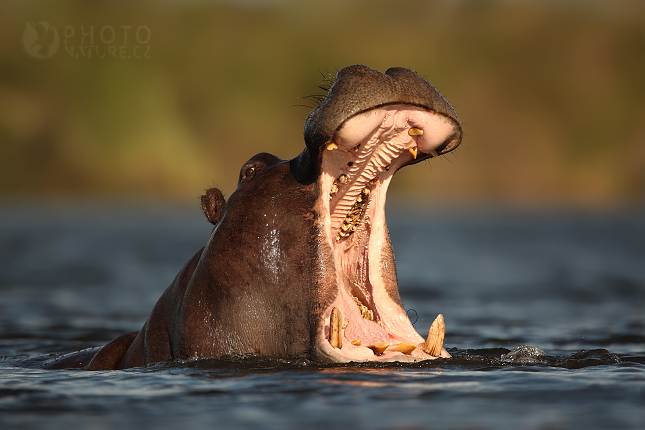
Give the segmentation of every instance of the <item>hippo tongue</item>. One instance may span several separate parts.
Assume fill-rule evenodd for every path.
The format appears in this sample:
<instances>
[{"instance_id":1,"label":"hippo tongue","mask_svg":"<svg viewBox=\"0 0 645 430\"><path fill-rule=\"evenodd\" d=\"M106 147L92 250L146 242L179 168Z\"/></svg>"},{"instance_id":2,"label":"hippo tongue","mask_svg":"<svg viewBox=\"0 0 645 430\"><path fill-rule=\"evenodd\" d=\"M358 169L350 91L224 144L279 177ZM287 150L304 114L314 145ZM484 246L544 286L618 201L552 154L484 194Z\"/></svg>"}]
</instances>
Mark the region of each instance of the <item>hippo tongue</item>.
<instances>
[{"instance_id":1,"label":"hippo tongue","mask_svg":"<svg viewBox=\"0 0 645 430\"><path fill-rule=\"evenodd\" d=\"M429 158L437 155L436 151L454 132L454 124L444 116L411 105L391 105L361 113L345 121L326 145L322 155L321 182L325 207L328 214L327 235L334 255L339 295L334 303L346 319L343 329L346 342L339 353L350 359L373 359L374 353L357 345L405 344L412 347L425 341L411 325L400 303L393 258L385 221L385 208L386 192L393 175L401 167L414 163L417 158ZM418 358L430 358L420 347L413 355Z\"/></svg>"}]
</instances>

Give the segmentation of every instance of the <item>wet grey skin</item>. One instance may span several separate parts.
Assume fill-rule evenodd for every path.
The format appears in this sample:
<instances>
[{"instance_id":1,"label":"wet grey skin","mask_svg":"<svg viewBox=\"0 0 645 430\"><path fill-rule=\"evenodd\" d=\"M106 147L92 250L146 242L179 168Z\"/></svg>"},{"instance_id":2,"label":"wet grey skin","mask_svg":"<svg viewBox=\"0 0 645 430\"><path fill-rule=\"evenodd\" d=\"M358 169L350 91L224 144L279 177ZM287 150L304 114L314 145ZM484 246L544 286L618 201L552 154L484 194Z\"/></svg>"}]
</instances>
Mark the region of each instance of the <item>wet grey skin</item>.
<instances>
[{"instance_id":1,"label":"wet grey skin","mask_svg":"<svg viewBox=\"0 0 645 430\"><path fill-rule=\"evenodd\" d=\"M257 154L242 166L236 190L226 201L220 191L213 187L201 198L205 216L215 226L206 244L185 265L159 299L141 330L121 336L103 347L68 354L46 363L44 367L100 370L130 368L168 360L188 360L238 354L251 354L276 358L339 362L380 360L391 361L415 361L449 356L443 348L443 319L433 325L428 342L414 330L403 309L398 290L394 258L385 221L385 195L392 176L399 168L452 151L461 143L462 129L458 115L433 86L408 69L392 68L383 73L358 64L339 71L324 100L309 113L304 129L305 150L292 160L282 160L268 153Z\"/></svg>"}]
</instances>

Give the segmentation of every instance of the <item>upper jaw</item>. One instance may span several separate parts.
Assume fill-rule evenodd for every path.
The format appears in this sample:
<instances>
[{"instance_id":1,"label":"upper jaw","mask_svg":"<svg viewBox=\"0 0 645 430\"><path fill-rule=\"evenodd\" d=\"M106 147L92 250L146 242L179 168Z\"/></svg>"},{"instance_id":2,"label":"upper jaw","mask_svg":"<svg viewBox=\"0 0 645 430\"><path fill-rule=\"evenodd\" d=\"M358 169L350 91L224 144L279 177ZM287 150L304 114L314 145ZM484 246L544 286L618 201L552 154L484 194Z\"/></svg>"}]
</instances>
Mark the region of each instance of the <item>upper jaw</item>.
<instances>
[{"instance_id":1,"label":"upper jaw","mask_svg":"<svg viewBox=\"0 0 645 430\"><path fill-rule=\"evenodd\" d=\"M352 117L343 123L326 145L323 153L322 180L323 190L329 190L332 230L337 230L342 226L344 218L356 200L364 194L382 188L383 202L387 186L394 173L403 166L440 155L438 149L446 150L455 148L450 138L461 132L452 121L443 116L418 107L406 105L392 105L370 110Z\"/></svg>"},{"instance_id":2,"label":"upper jaw","mask_svg":"<svg viewBox=\"0 0 645 430\"><path fill-rule=\"evenodd\" d=\"M460 143L462 131L460 124L446 116L425 108L406 104L392 104L373 108L353 116L344 121L334 134L332 140L341 147L352 148L365 142L385 144L393 149L410 149L416 147L419 155L413 155L413 159L418 161L425 158L438 156L454 150Z\"/></svg>"},{"instance_id":3,"label":"upper jaw","mask_svg":"<svg viewBox=\"0 0 645 430\"><path fill-rule=\"evenodd\" d=\"M389 105L402 104L410 106L416 106L443 117L454 125L454 133L438 149L439 154L451 151L459 145L462 135L461 125L458 115L441 94L429 83L411 70L399 67L391 68L382 73L362 65L355 65L344 68L338 72L324 99L309 114L305 123L304 134L305 142L313 160L318 160L323 147L348 119L377 108Z\"/></svg>"},{"instance_id":4,"label":"upper jaw","mask_svg":"<svg viewBox=\"0 0 645 430\"><path fill-rule=\"evenodd\" d=\"M392 253L385 221L385 198L388 185L396 170L417 160L439 155L435 152L455 132L453 124L442 116L414 106L402 105L391 105L359 114L344 122L323 149L319 202L323 207L325 236L332 250L337 283L339 290L335 299L323 312L318 342L319 354L331 361L348 361L387 360L408 361L436 358L426 351L426 342L411 325L400 302ZM334 326L332 312L339 313L342 321L337 329L343 347L330 343ZM387 344L386 350L380 351L369 346ZM359 346L350 343L361 340Z\"/></svg>"}]
</instances>

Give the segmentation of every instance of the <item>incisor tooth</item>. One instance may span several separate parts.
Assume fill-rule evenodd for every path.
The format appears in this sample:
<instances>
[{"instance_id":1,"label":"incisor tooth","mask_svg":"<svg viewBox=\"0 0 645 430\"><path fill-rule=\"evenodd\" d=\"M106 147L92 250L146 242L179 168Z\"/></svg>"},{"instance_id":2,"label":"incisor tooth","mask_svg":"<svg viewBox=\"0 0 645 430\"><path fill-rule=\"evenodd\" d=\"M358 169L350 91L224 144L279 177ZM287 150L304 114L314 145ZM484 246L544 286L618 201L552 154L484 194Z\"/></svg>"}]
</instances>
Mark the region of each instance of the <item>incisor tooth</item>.
<instances>
[{"instance_id":1,"label":"incisor tooth","mask_svg":"<svg viewBox=\"0 0 645 430\"><path fill-rule=\"evenodd\" d=\"M396 345L389 348L392 351L402 352L404 354L409 355L415 348L416 350L416 345L412 344L411 344L400 343Z\"/></svg>"},{"instance_id":2,"label":"incisor tooth","mask_svg":"<svg viewBox=\"0 0 645 430\"><path fill-rule=\"evenodd\" d=\"M436 150L432 150L434 151L430 151L430 154L434 157L438 157L438 154Z\"/></svg>"},{"instance_id":3,"label":"incisor tooth","mask_svg":"<svg viewBox=\"0 0 645 430\"><path fill-rule=\"evenodd\" d=\"M371 349L374 353L376 355L380 355L388 348L390 344L388 343L381 343L379 344L375 344L367 346L367 348Z\"/></svg>"},{"instance_id":4,"label":"incisor tooth","mask_svg":"<svg viewBox=\"0 0 645 430\"><path fill-rule=\"evenodd\" d=\"M409 135L413 136L420 135L418 136L423 135L423 130L418 128L410 128L408 131Z\"/></svg>"},{"instance_id":5,"label":"incisor tooth","mask_svg":"<svg viewBox=\"0 0 645 430\"><path fill-rule=\"evenodd\" d=\"M443 345L445 333L445 324L442 313L441 315L440 313L430 327L428 337L423 349L427 353L435 357L439 357L441 353Z\"/></svg>"},{"instance_id":6,"label":"incisor tooth","mask_svg":"<svg viewBox=\"0 0 645 430\"><path fill-rule=\"evenodd\" d=\"M330 325L330 343L333 348L342 348L342 325L343 321L341 312L338 308L334 307L331 312Z\"/></svg>"},{"instance_id":7,"label":"incisor tooth","mask_svg":"<svg viewBox=\"0 0 645 430\"><path fill-rule=\"evenodd\" d=\"M418 148L416 146L408 149L409 151L412 155L415 160L417 158Z\"/></svg>"},{"instance_id":8,"label":"incisor tooth","mask_svg":"<svg viewBox=\"0 0 645 430\"><path fill-rule=\"evenodd\" d=\"M358 340L355 340L351 342L353 344L351 345L359 346L361 344L361 340L360 339L356 339Z\"/></svg>"},{"instance_id":9,"label":"incisor tooth","mask_svg":"<svg viewBox=\"0 0 645 430\"><path fill-rule=\"evenodd\" d=\"M333 150L338 148L338 146L334 143L336 142L331 141L327 144L326 149L329 150Z\"/></svg>"}]
</instances>

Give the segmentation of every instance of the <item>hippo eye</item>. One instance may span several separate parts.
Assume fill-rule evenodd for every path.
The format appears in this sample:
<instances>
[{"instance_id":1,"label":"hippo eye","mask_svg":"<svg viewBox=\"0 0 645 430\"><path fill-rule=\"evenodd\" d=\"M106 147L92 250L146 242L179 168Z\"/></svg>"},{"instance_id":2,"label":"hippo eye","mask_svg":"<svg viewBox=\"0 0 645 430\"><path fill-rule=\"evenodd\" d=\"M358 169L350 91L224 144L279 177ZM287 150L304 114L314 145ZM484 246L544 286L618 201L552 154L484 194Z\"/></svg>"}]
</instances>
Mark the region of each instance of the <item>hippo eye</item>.
<instances>
[{"instance_id":1,"label":"hippo eye","mask_svg":"<svg viewBox=\"0 0 645 430\"><path fill-rule=\"evenodd\" d=\"M244 173L244 179L248 179L252 177L254 175L255 171L255 167L252 166L252 167L247 168Z\"/></svg>"},{"instance_id":2,"label":"hippo eye","mask_svg":"<svg viewBox=\"0 0 645 430\"><path fill-rule=\"evenodd\" d=\"M239 182L246 182L252 179L255 175L255 174L260 172L264 166L260 163L254 162L256 163L247 163L247 165L243 166L240 172Z\"/></svg>"}]
</instances>

